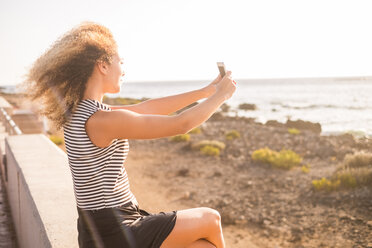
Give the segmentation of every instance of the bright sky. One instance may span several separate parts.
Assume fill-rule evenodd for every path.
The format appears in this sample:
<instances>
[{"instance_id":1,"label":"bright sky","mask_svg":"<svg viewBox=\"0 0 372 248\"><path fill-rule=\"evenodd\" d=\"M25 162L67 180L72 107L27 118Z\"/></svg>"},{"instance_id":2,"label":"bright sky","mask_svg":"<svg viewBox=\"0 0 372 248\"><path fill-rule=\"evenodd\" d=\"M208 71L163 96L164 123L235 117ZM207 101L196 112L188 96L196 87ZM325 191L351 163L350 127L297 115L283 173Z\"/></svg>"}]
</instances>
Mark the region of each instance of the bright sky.
<instances>
[{"instance_id":1,"label":"bright sky","mask_svg":"<svg viewBox=\"0 0 372 248\"><path fill-rule=\"evenodd\" d=\"M21 82L28 68L59 36L82 21L87 20L98 22L110 28L119 45L120 52L125 61L126 81L141 81L205 79L213 79L218 73L216 61L224 61L227 68L233 72L234 78L320 77L341 76L372 76L372 28L371 0L254 0L186 0L99 0L80 1L72 0L57 1L47 0L12 0L0 2L0 69L0 85L15 84Z\"/></svg>"}]
</instances>

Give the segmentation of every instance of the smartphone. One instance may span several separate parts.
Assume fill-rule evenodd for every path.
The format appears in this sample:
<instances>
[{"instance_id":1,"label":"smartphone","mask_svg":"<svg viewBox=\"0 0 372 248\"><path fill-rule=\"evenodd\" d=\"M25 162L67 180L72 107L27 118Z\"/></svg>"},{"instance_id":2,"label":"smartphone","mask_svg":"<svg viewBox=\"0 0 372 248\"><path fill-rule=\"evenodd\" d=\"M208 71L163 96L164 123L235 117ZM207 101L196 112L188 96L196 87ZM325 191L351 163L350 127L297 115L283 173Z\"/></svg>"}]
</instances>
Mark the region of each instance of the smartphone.
<instances>
[{"instance_id":1,"label":"smartphone","mask_svg":"<svg viewBox=\"0 0 372 248\"><path fill-rule=\"evenodd\" d=\"M226 71L225 67L224 62L217 62L217 65L220 72L221 78L225 76L226 72Z\"/></svg>"}]
</instances>

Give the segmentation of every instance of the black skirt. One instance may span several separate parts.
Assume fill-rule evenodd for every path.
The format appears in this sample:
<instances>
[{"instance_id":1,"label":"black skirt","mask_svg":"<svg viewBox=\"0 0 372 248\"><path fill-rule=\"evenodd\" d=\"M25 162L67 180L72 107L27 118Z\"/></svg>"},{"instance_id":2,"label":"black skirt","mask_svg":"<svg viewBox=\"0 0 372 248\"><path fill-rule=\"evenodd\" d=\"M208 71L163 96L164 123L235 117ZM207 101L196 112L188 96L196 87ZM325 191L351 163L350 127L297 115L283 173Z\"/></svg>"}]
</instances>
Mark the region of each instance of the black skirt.
<instances>
[{"instance_id":1,"label":"black skirt","mask_svg":"<svg viewBox=\"0 0 372 248\"><path fill-rule=\"evenodd\" d=\"M107 208L96 210L85 210L77 207L79 217L77 220L78 236L79 248L159 248L163 242L167 237L174 227L177 215L177 211L167 212L162 212L155 214L150 213L140 208L137 202L131 202L121 206L112 208Z\"/></svg>"}]
</instances>

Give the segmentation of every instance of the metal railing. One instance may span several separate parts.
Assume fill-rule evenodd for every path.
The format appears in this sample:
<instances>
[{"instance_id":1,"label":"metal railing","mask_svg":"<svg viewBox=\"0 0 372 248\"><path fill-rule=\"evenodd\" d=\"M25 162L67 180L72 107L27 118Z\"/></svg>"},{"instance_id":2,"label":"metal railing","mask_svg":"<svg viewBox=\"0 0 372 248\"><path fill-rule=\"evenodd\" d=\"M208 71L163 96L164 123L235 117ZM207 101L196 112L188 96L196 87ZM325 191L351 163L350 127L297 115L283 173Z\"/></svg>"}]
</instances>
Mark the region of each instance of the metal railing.
<instances>
[{"instance_id":1,"label":"metal railing","mask_svg":"<svg viewBox=\"0 0 372 248\"><path fill-rule=\"evenodd\" d=\"M4 108L0 108L0 118L5 127L5 131L10 135L18 135L22 134L22 131L20 129L5 110Z\"/></svg>"}]
</instances>

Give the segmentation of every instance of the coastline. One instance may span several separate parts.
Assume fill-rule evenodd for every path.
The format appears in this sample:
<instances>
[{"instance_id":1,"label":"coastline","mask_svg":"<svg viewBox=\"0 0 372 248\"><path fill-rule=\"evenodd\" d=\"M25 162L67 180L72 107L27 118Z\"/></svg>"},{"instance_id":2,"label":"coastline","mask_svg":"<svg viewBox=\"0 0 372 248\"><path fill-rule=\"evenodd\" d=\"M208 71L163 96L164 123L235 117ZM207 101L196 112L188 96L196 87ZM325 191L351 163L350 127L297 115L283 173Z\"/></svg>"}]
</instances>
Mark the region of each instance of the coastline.
<instances>
[{"instance_id":1,"label":"coastline","mask_svg":"<svg viewBox=\"0 0 372 248\"><path fill-rule=\"evenodd\" d=\"M149 140L130 140L131 150L136 152L129 153L129 158L143 165L141 177L156 179L160 190L177 204L190 207L205 206L215 208L221 213L223 225L236 230L243 230L250 235L258 247L351 247L358 245L367 247L372 241L370 235L372 223L372 185L364 185L355 188L330 191L316 191L311 182L323 178L331 178L347 155L352 155L358 152L370 153L372 149L372 140L367 137L357 137L350 134L330 135L322 135L320 124L300 120L284 123L273 121L262 124L251 118L235 116L227 116L225 106L200 127L198 132L190 133L188 138L176 140L168 138ZM301 163L290 169L279 169L253 159L252 154L256 151L265 148L278 152L284 149L290 150L302 157ZM225 146L217 155L206 155L192 148L197 144L205 140L222 142ZM20 107L27 105L22 103L22 96L3 96ZM243 238L238 235L229 240L230 245L241 242ZM231 139L226 134L234 130L240 134ZM132 98L127 102L120 102L124 104L136 103ZM51 130L49 135L62 135ZM59 146L64 149L63 143Z\"/></svg>"}]
</instances>

